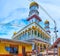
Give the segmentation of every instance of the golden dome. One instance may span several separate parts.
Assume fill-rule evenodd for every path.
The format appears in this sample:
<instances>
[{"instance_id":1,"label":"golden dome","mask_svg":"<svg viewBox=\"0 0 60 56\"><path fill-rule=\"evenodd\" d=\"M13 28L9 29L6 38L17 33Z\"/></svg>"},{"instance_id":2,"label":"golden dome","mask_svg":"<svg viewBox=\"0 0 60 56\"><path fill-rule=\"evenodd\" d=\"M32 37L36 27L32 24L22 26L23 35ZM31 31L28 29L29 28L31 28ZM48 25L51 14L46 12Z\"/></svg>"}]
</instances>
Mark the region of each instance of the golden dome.
<instances>
[{"instance_id":1,"label":"golden dome","mask_svg":"<svg viewBox=\"0 0 60 56\"><path fill-rule=\"evenodd\" d=\"M45 24L49 23L48 19L47 21L46 19Z\"/></svg>"},{"instance_id":2,"label":"golden dome","mask_svg":"<svg viewBox=\"0 0 60 56\"><path fill-rule=\"evenodd\" d=\"M14 32L14 34L15 36L17 32Z\"/></svg>"},{"instance_id":3,"label":"golden dome","mask_svg":"<svg viewBox=\"0 0 60 56\"><path fill-rule=\"evenodd\" d=\"M34 2L33 1L30 5L30 7L35 5L38 6L38 3Z\"/></svg>"}]
</instances>

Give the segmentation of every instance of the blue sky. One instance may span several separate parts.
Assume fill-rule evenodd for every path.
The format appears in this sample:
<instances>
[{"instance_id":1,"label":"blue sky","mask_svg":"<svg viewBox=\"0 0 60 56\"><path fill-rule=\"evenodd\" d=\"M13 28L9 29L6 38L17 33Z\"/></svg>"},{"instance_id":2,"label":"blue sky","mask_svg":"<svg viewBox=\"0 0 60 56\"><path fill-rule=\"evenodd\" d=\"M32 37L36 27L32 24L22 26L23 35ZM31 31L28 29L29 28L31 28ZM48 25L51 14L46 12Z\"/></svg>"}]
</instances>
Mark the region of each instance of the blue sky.
<instances>
[{"instance_id":1,"label":"blue sky","mask_svg":"<svg viewBox=\"0 0 60 56\"><path fill-rule=\"evenodd\" d=\"M0 38L11 38L13 34L13 32L15 32L16 30L16 32L20 30L22 28L27 25L28 22L26 22L27 16L28 18L29 10L29 5L31 1L32 0L27 1L29 0L0 0ZM57 24L57 29L59 30L58 35L59 37L60 35L60 0L33 0L35 1L40 5L44 7L44 8L53 18L56 22ZM39 15L43 21L44 22L47 18L50 22L50 27L53 28L54 26L54 24L52 20L45 14L41 8L39 8ZM54 36L53 29L50 29L52 33L50 34ZM19 26L20 26L20 27L19 28ZM21 28L21 26L22 26L22 27Z\"/></svg>"}]
</instances>

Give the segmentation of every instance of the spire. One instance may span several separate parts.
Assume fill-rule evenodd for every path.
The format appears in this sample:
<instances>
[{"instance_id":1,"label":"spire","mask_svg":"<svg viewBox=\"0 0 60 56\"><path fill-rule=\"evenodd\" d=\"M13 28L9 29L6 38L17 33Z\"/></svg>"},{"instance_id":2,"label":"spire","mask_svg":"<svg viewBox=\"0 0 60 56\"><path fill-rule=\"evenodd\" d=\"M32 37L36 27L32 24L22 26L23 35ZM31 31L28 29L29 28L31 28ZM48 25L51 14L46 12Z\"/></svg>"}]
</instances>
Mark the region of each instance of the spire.
<instances>
[{"instance_id":1,"label":"spire","mask_svg":"<svg viewBox=\"0 0 60 56\"><path fill-rule=\"evenodd\" d=\"M27 20L31 23L34 22L38 23L42 20L41 19L39 16L39 11L38 13L39 6L37 2L33 1L34 2L31 2L29 7L30 11L29 12L29 16Z\"/></svg>"},{"instance_id":2,"label":"spire","mask_svg":"<svg viewBox=\"0 0 60 56\"><path fill-rule=\"evenodd\" d=\"M43 23L45 23L45 29L47 33L50 33L49 21L47 20Z\"/></svg>"},{"instance_id":3,"label":"spire","mask_svg":"<svg viewBox=\"0 0 60 56\"><path fill-rule=\"evenodd\" d=\"M49 24L49 21L47 20L46 19L45 24Z\"/></svg>"},{"instance_id":4,"label":"spire","mask_svg":"<svg viewBox=\"0 0 60 56\"><path fill-rule=\"evenodd\" d=\"M18 32L14 32L14 35L18 34L16 33Z\"/></svg>"},{"instance_id":5,"label":"spire","mask_svg":"<svg viewBox=\"0 0 60 56\"><path fill-rule=\"evenodd\" d=\"M36 4L35 0L34 2L31 2L30 5L29 10L30 8L29 16L33 15L34 14L38 15L39 14L38 10L39 6L37 2Z\"/></svg>"},{"instance_id":6,"label":"spire","mask_svg":"<svg viewBox=\"0 0 60 56\"><path fill-rule=\"evenodd\" d=\"M30 3L30 7L35 6L37 6L39 8L38 2L37 4L34 0L34 2Z\"/></svg>"}]
</instances>

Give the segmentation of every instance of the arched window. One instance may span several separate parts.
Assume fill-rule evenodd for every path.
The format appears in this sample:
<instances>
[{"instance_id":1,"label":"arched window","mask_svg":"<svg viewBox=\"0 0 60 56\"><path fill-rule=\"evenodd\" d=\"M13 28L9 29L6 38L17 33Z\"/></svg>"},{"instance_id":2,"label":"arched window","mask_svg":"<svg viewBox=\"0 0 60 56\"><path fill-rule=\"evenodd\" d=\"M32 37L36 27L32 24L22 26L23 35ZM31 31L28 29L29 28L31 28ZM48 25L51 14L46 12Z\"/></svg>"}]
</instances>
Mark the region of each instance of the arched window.
<instances>
[{"instance_id":1,"label":"arched window","mask_svg":"<svg viewBox=\"0 0 60 56\"><path fill-rule=\"evenodd\" d=\"M35 29L34 34L37 35L37 31Z\"/></svg>"},{"instance_id":2,"label":"arched window","mask_svg":"<svg viewBox=\"0 0 60 56\"><path fill-rule=\"evenodd\" d=\"M38 37L40 37L40 33L38 31Z\"/></svg>"},{"instance_id":3,"label":"arched window","mask_svg":"<svg viewBox=\"0 0 60 56\"><path fill-rule=\"evenodd\" d=\"M28 36L31 35L30 30L28 33Z\"/></svg>"},{"instance_id":4,"label":"arched window","mask_svg":"<svg viewBox=\"0 0 60 56\"><path fill-rule=\"evenodd\" d=\"M32 36L33 34L33 29L32 31Z\"/></svg>"},{"instance_id":5,"label":"arched window","mask_svg":"<svg viewBox=\"0 0 60 56\"><path fill-rule=\"evenodd\" d=\"M41 34L41 39L42 37L42 32Z\"/></svg>"}]
</instances>

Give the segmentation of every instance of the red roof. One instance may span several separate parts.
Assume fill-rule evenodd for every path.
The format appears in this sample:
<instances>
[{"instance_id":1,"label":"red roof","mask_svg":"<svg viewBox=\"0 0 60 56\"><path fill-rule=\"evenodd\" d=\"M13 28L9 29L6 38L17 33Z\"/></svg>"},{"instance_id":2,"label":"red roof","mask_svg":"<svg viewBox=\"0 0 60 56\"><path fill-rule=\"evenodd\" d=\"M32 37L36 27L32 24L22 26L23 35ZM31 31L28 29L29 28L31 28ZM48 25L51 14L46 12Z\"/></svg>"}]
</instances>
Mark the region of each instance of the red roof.
<instances>
[{"instance_id":1,"label":"red roof","mask_svg":"<svg viewBox=\"0 0 60 56\"><path fill-rule=\"evenodd\" d=\"M54 45L56 45L60 42L60 38L58 38L54 43Z\"/></svg>"},{"instance_id":2,"label":"red roof","mask_svg":"<svg viewBox=\"0 0 60 56\"><path fill-rule=\"evenodd\" d=\"M55 46L53 47L57 46L58 43L59 45L60 39L59 37L53 44L52 47Z\"/></svg>"},{"instance_id":3,"label":"red roof","mask_svg":"<svg viewBox=\"0 0 60 56\"><path fill-rule=\"evenodd\" d=\"M28 18L27 20L29 21L30 19L35 18L40 21L41 21L41 18L38 16L34 14L34 15Z\"/></svg>"}]
</instances>

